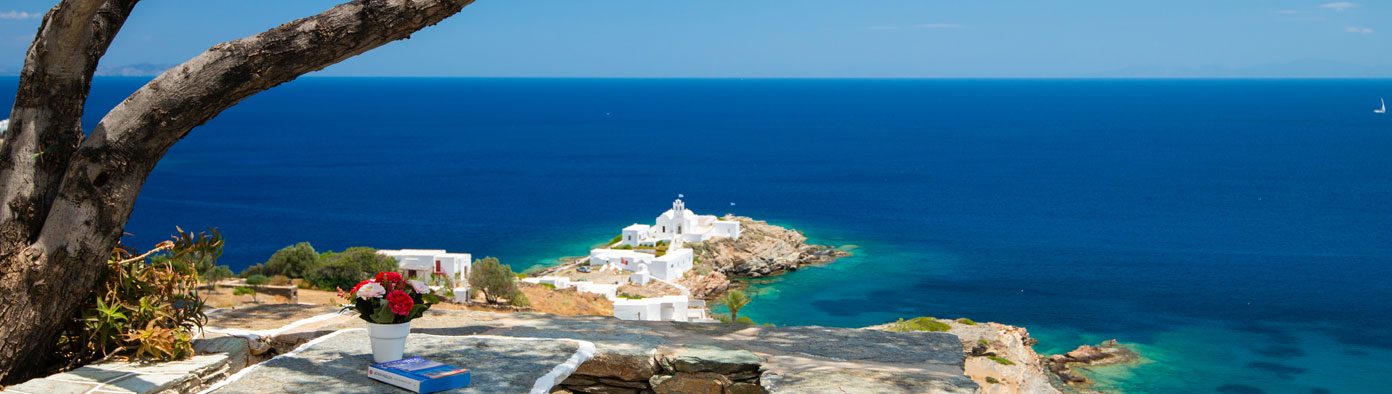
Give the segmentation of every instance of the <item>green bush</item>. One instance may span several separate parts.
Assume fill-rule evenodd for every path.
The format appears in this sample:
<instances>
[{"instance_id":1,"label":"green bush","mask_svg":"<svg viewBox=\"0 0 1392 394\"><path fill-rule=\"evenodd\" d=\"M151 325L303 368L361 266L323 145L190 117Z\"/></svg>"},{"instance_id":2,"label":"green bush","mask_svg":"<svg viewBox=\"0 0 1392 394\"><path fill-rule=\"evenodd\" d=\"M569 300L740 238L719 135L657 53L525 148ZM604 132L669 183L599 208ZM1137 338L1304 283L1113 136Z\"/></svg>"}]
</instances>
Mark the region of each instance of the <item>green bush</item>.
<instances>
[{"instance_id":1,"label":"green bush","mask_svg":"<svg viewBox=\"0 0 1392 394\"><path fill-rule=\"evenodd\" d=\"M622 291L617 292L617 297L627 299L643 299L644 297L637 295L630 294Z\"/></svg>"},{"instance_id":2,"label":"green bush","mask_svg":"<svg viewBox=\"0 0 1392 394\"><path fill-rule=\"evenodd\" d=\"M610 240L608 244L609 245L619 242L622 240L622 235L617 235Z\"/></svg>"},{"instance_id":3,"label":"green bush","mask_svg":"<svg viewBox=\"0 0 1392 394\"><path fill-rule=\"evenodd\" d=\"M271 282L267 276L259 274L249 276L245 281L247 285L265 285Z\"/></svg>"},{"instance_id":4,"label":"green bush","mask_svg":"<svg viewBox=\"0 0 1392 394\"><path fill-rule=\"evenodd\" d=\"M216 232L195 234L178 229L173 241L162 242L157 248L144 254L119 244L97 275L96 283L76 312L58 335L54 368L69 369L95 360L113 356L150 360L168 360L184 358L193 354L192 341L207 319L204 313L205 304L196 291L199 281L199 268L211 273L224 243Z\"/></svg>"},{"instance_id":5,"label":"green bush","mask_svg":"<svg viewBox=\"0 0 1392 394\"><path fill-rule=\"evenodd\" d=\"M921 331L936 332L942 332L951 330L951 326L936 319L931 317L919 317L908 320L900 319L896 322L891 324L888 328L889 331L902 332L917 332Z\"/></svg>"},{"instance_id":6,"label":"green bush","mask_svg":"<svg viewBox=\"0 0 1392 394\"><path fill-rule=\"evenodd\" d=\"M511 295L508 299L508 304L512 306L521 307L525 307L530 305L529 299L525 295L523 292L517 291Z\"/></svg>"},{"instance_id":7,"label":"green bush","mask_svg":"<svg viewBox=\"0 0 1392 394\"><path fill-rule=\"evenodd\" d=\"M1000 381L995 378L989 376L985 378L985 381L988 383L994 384L998 384L999 382Z\"/></svg>"},{"instance_id":8,"label":"green bush","mask_svg":"<svg viewBox=\"0 0 1392 394\"><path fill-rule=\"evenodd\" d=\"M367 247L353 247L338 253L330 252L321 255L321 259L306 274L305 279L322 290L350 289L363 280L373 277L380 272L397 272L398 264L394 258L376 253L375 249Z\"/></svg>"},{"instance_id":9,"label":"green bush","mask_svg":"<svg viewBox=\"0 0 1392 394\"><path fill-rule=\"evenodd\" d=\"M1001 357L995 356L986 356L990 359L1002 365L1013 365L1014 363L1007 359Z\"/></svg>"},{"instance_id":10,"label":"green bush","mask_svg":"<svg viewBox=\"0 0 1392 394\"><path fill-rule=\"evenodd\" d=\"M234 289L234 295L243 295L254 294L255 290L249 287L239 286Z\"/></svg>"},{"instance_id":11,"label":"green bush","mask_svg":"<svg viewBox=\"0 0 1392 394\"><path fill-rule=\"evenodd\" d=\"M612 248L612 249L625 250L630 250L634 249L633 246L629 245L620 245L620 246Z\"/></svg>"},{"instance_id":12,"label":"green bush","mask_svg":"<svg viewBox=\"0 0 1392 394\"><path fill-rule=\"evenodd\" d=\"M554 290L556 289L556 286L554 284L546 283L537 283L540 285L548 288Z\"/></svg>"},{"instance_id":13,"label":"green bush","mask_svg":"<svg viewBox=\"0 0 1392 394\"><path fill-rule=\"evenodd\" d=\"M319 255L308 242L300 242L300 243L283 248L274 253L267 261L261 264L262 269L258 273L269 276L280 275L295 278L303 278L313 267L318 261Z\"/></svg>"},{"instance_id":14,"label":"green bush","mask_svg":"<svg viewBox=\"0 0 1392 394\"><path fill-rule=\"evenodd\" d=\"M977 324L977 323L967 318L960 318L955 320L958 323L966 325L973 326Z\"/></svg>"},{"instance_id":15,"label":"green bush","mask_svg":"<svg viewBox=\"0 0 1392 394\"><path fill-rule=\"evenodd\" d=\"M985 346L989 346L989 342L985 339L979 339L978 338L977 343Z\"/></svg>"}]
</instances>

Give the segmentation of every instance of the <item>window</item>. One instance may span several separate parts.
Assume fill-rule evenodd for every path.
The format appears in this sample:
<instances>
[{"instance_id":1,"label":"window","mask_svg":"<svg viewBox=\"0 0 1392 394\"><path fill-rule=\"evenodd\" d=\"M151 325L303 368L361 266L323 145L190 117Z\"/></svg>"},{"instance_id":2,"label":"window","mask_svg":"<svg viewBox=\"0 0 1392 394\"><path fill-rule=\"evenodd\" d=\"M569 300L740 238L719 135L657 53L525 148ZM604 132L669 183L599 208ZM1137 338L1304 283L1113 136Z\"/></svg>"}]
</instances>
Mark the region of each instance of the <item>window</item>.
<instances>
[{"instance_id":1,"label":"window","mask_svg":"<svg viewBox=\"0 0 1392 394\"><path fill-rule=\"evenodd\" d=\"M442 269L442 264L440 260L436 260L435 263L435 271L438 272L443 272Z\"/></svg>"}]
</instances>

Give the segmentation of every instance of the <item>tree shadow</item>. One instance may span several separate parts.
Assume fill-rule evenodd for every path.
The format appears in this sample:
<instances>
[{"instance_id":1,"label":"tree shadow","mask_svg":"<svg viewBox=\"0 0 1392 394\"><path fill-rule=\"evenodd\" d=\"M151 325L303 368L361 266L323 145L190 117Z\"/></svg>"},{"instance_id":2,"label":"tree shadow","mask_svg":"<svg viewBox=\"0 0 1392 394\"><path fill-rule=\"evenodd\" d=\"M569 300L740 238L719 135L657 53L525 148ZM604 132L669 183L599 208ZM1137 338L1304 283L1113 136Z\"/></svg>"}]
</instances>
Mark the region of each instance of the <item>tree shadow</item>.
<instances>
[{"instance_id":1,"label":"tree shadow","mask_svg":"<svg viewBox=\"0 0 1392 394\"><path fill-rule=\"evenodd\" d=\"M259 304L253 306L231 309L220 309L209 313L209 320L207 326L223 328L268 329L278 328L299 320L336 311L338 310L332 306L322 305L288 304Z\"/></svg>"},{"instance_id":2,"label":"tree shadow","mask_svg":"<svg viewBox=\"0 0 1392 394\"><path fill-rule=\"evenodd\" d=\"M527 392L537 380L570 358L579 349L576 344L566 341L530 341L431 334L410 336L407 342L405 357L417 356L471 370L471 383L467 387L445 392L462 393ZM347 331L309 347L296 354L279 357L262 363L257 368L215 392L220 393L293 393L305 392L394 393L401 391L393 386L368 378L367 368L374 363L371 354L371 344L364 331ZM470 331L470 327L459 327L457 333ZM447 332L443 330L430 330L436 332Z\"/></svg>"}]
</instances>

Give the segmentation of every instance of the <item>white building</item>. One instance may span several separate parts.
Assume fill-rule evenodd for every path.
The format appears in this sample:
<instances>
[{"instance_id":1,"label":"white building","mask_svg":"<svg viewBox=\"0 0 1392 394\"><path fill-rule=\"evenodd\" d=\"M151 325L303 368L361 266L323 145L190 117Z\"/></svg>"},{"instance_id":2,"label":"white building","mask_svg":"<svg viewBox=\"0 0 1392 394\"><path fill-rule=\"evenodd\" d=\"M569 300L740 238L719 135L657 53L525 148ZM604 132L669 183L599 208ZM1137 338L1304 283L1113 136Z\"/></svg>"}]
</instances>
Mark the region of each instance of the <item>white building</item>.
<instances>
[{"instance_id":1,"label":"white building","mask_svg":"<svg viewBox=\"0 0 1392 394\"><path fill-rule=\"evenodd\" d=\"M681 278L683 274L693 268L693 250L681 247L680 243L668 245L668 250L663 256L659 257L652 253L641 250L611 249L592 249L589 261L591 266L599 266L610 265L627 271L638 272L647 271L652 277L664 280L673 281Z\"/></svg>"},{"instance_id":2,"label":"white building","mask_svg":"<svg viewBox=\"0 0 1392 394\"><path fill-rule=\"evenodd\" d=\"M703 241L716 237L739 238L741 230L738 222L722 220L713 215L698 215L685 208L684 203L679 199L674 201L672 208L657 217L654 225L633 224L623 229L620 244L634 247L646 245L654 245L660 241L673 242L678 239L693 242Z\"/></svg>"},{"instance_id":3,"label":"white building","mask_svg":"<svg viewBox=\"0 0 1392 394\"><path fill-rule=\"evenodd\" d=\"M538 284L548 284L553 286L557 289L565 289L574 287L580 292L599 294L611 301L617 300L617 292L620 285L612 284L601 284L584 281L573 281L567 277L545 276L547 277L527 278L522 279L523 282Z\"/></svg>"},{"instance_id":4,"label":"white building","mask_svg":"<svg viewBox=\"0 0 1392 394\"><path fill-rule=\"evenodd\" d=\"M615 301L613 306L614 316L622 320L665 321L694 322L706 322L711 320L706 316L704 300L691 300L686 296L664 296L664 297L633 299L620 299Z\"/></svg>"},{"instance_id":5,"label":"white building","mask_svg":"<svg viewBox=\"0 0 1392 394\"><path fill-rule=\"evenodd\" d=\"M378 250L379 254L390 256L398 261L400 271L405 277L426 280L433 275L442 275L454 282L467 282L467 277L472 262L470 253L449 253L444 250L404 249L402 250Z\"/></svg>"}]
</instances>

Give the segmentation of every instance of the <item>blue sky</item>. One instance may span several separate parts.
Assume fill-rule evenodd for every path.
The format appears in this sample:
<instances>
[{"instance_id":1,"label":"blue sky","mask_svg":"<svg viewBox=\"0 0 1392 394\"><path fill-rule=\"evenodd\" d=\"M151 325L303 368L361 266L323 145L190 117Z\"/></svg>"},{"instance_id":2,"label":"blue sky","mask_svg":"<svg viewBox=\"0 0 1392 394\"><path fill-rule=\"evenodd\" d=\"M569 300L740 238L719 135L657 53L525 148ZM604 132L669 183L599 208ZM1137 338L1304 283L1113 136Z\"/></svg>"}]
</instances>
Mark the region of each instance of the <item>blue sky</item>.
<instances>
[{"instance_id":1,"label":"blue sky","mask_svg":"<svg viewBox=\"0 0 1392 394\"><path fill-rule=\"evenodd\" d=\"M1128 1L1102 0L1049 1L1021 0L898 1L750 0L479 0L459 14L404 41L393 43L317 73L336 76L618 77L927 77L1392 77L1392 1L1208 0ZM145 63L163 66L181 63L216 43L254 34L290 20L318 13L339 0L143 0L102 63L106 68ZM15 73L43 14L56 0L7 0L0 4L0 72Z\"/></svg>"}]
</instances>

